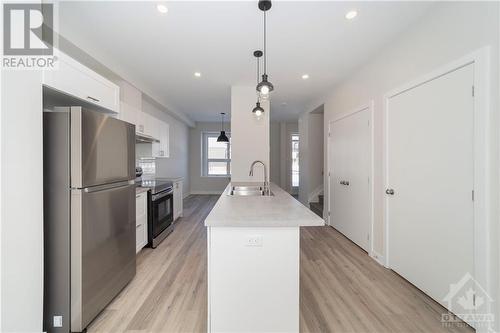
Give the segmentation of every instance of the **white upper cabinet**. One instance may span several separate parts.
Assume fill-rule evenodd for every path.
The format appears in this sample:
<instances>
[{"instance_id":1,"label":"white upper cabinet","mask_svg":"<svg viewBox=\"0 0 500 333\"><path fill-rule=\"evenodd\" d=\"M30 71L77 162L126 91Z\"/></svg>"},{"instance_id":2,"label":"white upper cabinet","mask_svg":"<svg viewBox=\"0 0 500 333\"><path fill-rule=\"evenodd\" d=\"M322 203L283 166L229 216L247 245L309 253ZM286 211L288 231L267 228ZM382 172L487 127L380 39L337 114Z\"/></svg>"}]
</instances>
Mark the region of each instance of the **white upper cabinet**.
<instances>
[{"instance_id":1,"label":"white upper cabinet","mask_svg":"<svg viewBox=\"0 0 500 333\"><path fill-rule=\"evenodd\" d=\"M161 122L160 125L160 138L159 136L160 142L160 146L159 157L170 157L169 152L169 133L170 129L169 124L165 123L166 122Z\"/></svg>"},{"instance_id":2,"label":"white upper cabinet","mask_svg":"<svg viewBox=\"0 0 500 333\"><path fill-rule=\"evenodd\" d=\"M137 125L137 117L140 111L140 109L138 109L131 105L121 101L120 106L120 110L119 119L128 122L132 124ZM136 132L138 132L137 126L136 128Z\"/></svg>"},{"instance_id":3,"label":"white upper cabinet","mask_svg":"<svg viewBox=\"0 0 500 333\"><path fill-rule=\"evenodd\" d=\"M155 138L159 139L159 142L155 142L152 149L153 157L164 158L169 157L169 125L162 121L157 120L158 124L158 136L155 136Z\"/></svg>"},{"instance_id":4,"label":"white upper cabinet","mask_svg":"<svg viewBox=\"0 0 500 333\"><path fill-rule=\"evenodd\" d=\"M88 103L94 104L98 106L118 113L120 108L119 99L120 88L117 85L68 56L61 52L60 53L58 64L58 69L46 70L43 73L43 84L64 93L78 98Z\"/></svg>"}]
</instances>

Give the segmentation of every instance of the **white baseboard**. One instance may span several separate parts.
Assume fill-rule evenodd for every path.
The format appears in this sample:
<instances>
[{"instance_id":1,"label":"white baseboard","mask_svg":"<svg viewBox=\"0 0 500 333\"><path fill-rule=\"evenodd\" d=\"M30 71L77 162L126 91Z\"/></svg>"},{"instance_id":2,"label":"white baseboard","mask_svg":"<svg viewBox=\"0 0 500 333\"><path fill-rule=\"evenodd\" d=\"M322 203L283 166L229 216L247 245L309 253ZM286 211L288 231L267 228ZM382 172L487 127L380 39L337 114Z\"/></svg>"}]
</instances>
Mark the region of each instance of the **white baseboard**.
<instances>
[{"instance_id":1,"label":"white baseboard","mask_svg":"<svg viewBox=\"0 0 500 333\"><path fill-rule=\"evenodd\" d=\"M370 257L374 259L376 262L382 266L386 267L385 263L385 259L384 256L381 255L375 251L373 251L370 253Z\"/></svg>"},{"instance_id":2,"label":"white baseboard","mask_svg":"<svg viewBox=\"0 0 500 333\"><path fill-rule=\"evenodd\" d=\"M222 191L199 191L195 190L190 192L190 195L220 195L223 193L223 189Z\"/></svg>"}]
</instances>

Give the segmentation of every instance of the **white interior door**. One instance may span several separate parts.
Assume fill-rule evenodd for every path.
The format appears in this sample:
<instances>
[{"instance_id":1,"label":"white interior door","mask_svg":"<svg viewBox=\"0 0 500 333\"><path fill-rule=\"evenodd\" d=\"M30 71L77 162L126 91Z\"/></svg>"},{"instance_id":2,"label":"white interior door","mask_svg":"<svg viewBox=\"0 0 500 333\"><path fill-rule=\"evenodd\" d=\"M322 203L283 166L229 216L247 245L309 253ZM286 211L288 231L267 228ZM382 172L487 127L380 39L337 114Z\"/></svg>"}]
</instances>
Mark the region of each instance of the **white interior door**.
<instances>
[{"instance_id":1,"label":"white interior door","mask_svg":"<svg viewBox=\"0 0 500 333\"><path fill-rule=\"evenodd\" d=\"M346 173L347 165L347 158L346 145L344 142L346 135L346 130L341 126L337 126L335 122L330 123L329 152L330 180L329 189L330 225L342 232L343 221L348 219L347 209L345 209L348 201L345 185L343 185Z\"/></svg>"},{"instance_id":2,"label":"white interior door","mask_svg":"<svg viewBox=\"0 0 500 333\"><path fill-rule=\"evenodd\" d=\"M471 64L415 87L388 99L387 118L387 185L395 193L386 195L387 213L389 266L398 273L446 307L443 299L449 291L450 284L458 281L467 273L474 274L473 247L474 232L473 225L473 129L474 123L472 90L475 65Z\"/></svg>"},{"instance_id":3,"label":"white interior door","mask_svg":"<svg viewBox=\"0 0 500 333\"><path fill-rule=\"evenodd\" d=\"M367 108L332 123L330 142L331 155L330 188L334 192L330 196L331 217L332 225L338 230L367 252L369 251L369 237L371 226L370 184L369 179L371 150L370 110Z\"/></svg>"}]
</instances>

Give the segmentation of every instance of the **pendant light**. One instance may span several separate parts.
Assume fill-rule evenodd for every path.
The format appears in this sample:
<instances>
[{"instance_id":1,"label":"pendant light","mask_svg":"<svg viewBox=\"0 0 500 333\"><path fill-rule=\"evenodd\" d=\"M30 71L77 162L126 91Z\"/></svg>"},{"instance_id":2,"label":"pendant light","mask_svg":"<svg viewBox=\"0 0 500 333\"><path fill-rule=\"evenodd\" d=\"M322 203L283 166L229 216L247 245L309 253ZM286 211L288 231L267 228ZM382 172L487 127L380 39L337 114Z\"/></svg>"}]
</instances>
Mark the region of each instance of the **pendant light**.
<instances>
[{"instance_id":1,"label":"pendant light","mask_svg":"<svg viewBox=\"0 0 500 333\"><path fill-rule=\"evenodd\" d=\"M263 53L262 51L258 50L257 50L253 53L257 60L257 83L259 83L260 71L259 65L260 61L260 57L262 57ZM253 112L255 116L259 117L264 113L264 109L260 106L260 102L259 99L258 99L255 106L252 111Z\"/></svg>"},{"instance_id":2,"label":"pendant light","mask_svg":"<svg viewBox=\"0 0 500 333\"><path fill-rule=\"evenodd\" d=\"M266 32L267 34L266 27L267 29L266 22L266 13L272 6L271 0L259 0L258 5L259 9L264 12L264 71L262 77L262 82L258 83L256 89L259 93L259 95L262 100L266 100L269 98L269 94L275 89L272 83L268 81L267 68L267 42L266 37L267 39Z\"/></svg>"},{"instance_id":3,"label":"pendant light","mask_svg":"<svg viewBox=\"0 0 500 333\"><path fill-rule=\"evenodd\" d=\"M217 142L229 142L229 140L225 133L224 128L224 119L225 113L221 113L221 131L219 137L217 138Z\"/></svg>"}]
</instances>

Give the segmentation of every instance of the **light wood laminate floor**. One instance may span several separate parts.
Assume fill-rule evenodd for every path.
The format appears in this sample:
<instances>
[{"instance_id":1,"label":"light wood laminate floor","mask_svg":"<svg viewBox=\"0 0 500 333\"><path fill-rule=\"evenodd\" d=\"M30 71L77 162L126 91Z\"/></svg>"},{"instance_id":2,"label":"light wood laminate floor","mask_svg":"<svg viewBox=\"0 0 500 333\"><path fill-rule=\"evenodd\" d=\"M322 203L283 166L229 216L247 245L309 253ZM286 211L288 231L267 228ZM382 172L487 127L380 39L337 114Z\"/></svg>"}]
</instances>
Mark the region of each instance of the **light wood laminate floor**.
<instances>
[{"instance_id":1,"label":"light wood laminate floor","mask_svg":"<svg viewBox=\"0 0 500 333\"><path fill-rule=\"evenodd\" d=\"M395 273L380 266L358 247L332 228L326 227L301 228L301 295L300 332L474 332L470 327L443 327L440 322L441 314L445 309ZM149 333L184 332L206 332L207 306L207 287L206 232L203 222L219 196L198 195L187 198L184 202L184 217L178 220L172 234L155 249L144 248L137 256L137 276L94 321L88 328L89 333L145 332Z\"/></svg>"}]
</instances>

